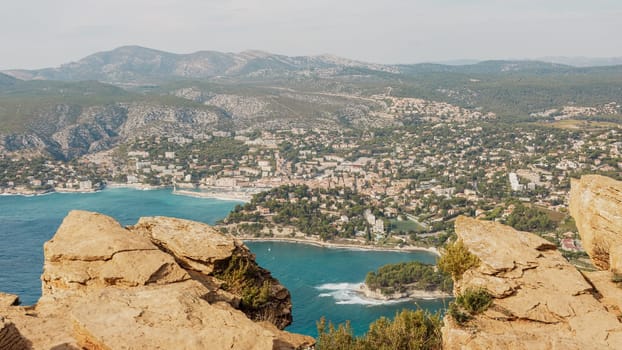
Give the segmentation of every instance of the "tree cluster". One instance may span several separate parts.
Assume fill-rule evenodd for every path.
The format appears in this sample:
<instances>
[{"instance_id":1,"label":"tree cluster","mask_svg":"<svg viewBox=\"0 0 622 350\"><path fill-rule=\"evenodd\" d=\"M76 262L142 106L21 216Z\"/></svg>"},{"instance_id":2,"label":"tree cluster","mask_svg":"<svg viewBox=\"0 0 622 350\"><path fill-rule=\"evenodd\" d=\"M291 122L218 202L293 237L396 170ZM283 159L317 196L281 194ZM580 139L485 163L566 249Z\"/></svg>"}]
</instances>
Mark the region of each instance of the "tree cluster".
<instances>
[{"instance_id":1,"label":"tree cluster","mask_svg":"<svg viewBox=\"0 0 622 350\"><path fill-rule=\"evenodd\" d=\"M365 283L371 289L380 289L383 294L391 294L395 292L403 292L410 288L429 291L438 290L446 292L451 292L453 288L453 283L450 275L439 270L433 265L426 264L416 261L406 262L394 264L388 264L379 268L377 272L369 272L366 277Z\"/></svg>"}]
</instances>

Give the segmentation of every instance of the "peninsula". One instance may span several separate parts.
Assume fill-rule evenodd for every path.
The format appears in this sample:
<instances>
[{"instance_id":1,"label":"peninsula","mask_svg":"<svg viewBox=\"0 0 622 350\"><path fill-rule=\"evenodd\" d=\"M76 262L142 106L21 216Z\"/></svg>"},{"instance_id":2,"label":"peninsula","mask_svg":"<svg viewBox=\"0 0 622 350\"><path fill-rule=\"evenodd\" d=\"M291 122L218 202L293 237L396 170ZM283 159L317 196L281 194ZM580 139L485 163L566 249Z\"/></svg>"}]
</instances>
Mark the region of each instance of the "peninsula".
<instances>
[{"instance_id":1,"label":"peninsula","mask_svg":"<svg viewBox=\"0 0 622 350\"><path fill-rule=\"evenodd\" d=\"M447 298L452 296L453 283L450 275L441 271L435 265L430 265L415 261L384 265L376 271L372 271L367 274L364 285L362 284L360 290L365 297L370 298L384 300L423 299Z\"/></svg>"}]
</instances>

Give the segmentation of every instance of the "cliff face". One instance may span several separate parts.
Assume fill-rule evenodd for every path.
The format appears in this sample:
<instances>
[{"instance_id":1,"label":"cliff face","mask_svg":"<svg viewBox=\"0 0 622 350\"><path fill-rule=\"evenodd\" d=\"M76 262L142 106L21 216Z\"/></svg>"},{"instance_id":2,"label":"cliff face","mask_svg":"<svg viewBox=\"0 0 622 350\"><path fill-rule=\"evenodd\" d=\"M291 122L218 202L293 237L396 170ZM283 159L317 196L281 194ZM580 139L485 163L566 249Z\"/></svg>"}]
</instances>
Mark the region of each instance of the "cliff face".
<instances>
[{"instance_id":1,"label":"cliff face","mask_svg":"<svg viewBox=\"0 0 622 350\"><path fill-rule=\"evenodd\" d=\"M469 289L484 288L492 297L492 304L488 309L461 326L449 315L445 317L443 331L443 344L445 349L618 349L622 347L622 326L611 303L604 302L602 294L607 288L598 289L560 255L553 244L531 233L521 232L497 223L459 217L455 225L457 236L463 241L466 248L481 261L479 266L467 270L455 284L455 294L459 295Z\"/></svg>"},{"instance_id":2,"label":"cliff face","mask_svg":"<svg viewBox=\"0 0 622 350\"><path fill-rule=\"evenodd\" d=\"M181 349L303 349L314 343L312 338L288 333L280 330L291 322L291 306L289 292L265 270L257 266L254 257L242 243L219 233L207 225L190 221L163 217L143 218L134 227L124 228L111 218L100 214L73 210L65 219L55 235L44 247L45 263L42 278L42 297L35 307L8 306L10 298L0 306L0 311L35 349L69 349L79 347L90 349L133 349L150 348Z\"/></svg>"},{"instance_id":3,"label":"cliff face","mask_svg":"<svg viewBox=\"0 0 622 350\"><path fill-rule=\"evenodd\" d=\"M49 153L59 159L72 159L86 154L108 149L118 144L139 136L162 135L177 135L190 136L201 135L216 130L219 124L228 118L224 113L213 108L193 107L174 107L156 103L118 103L85 107L60 104L48 107L37 112L41 122L28 124L26 132L14 134L0 134L0 149L11 151L36 150Z\"/></svg>"},{"instance_id":4,"label":"cliff face","mask_svg":"<svg viewBox=\"0 0 622 350\"><path fill-rule=\"evenodd\" d=\"M569 206L571 214L574 218L584 247L590 256L594 265L604 270L609 270L617 274L622 274L622 183L606 177L595 175L584 176L579 180L572 179Z\"/></svg>"}]
</instances>

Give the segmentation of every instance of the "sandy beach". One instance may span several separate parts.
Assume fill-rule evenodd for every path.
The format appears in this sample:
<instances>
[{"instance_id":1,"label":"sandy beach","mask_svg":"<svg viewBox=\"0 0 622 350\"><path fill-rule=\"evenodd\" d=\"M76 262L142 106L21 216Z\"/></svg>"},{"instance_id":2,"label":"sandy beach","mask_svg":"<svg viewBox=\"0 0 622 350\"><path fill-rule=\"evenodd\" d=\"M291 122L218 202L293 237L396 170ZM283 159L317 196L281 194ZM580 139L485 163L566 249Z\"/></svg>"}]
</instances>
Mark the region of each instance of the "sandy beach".
<instances>
[{"instance_id":1,"label":"sandy beach","mask_svg":"<svg viewBox=\"0 0 622 350\"><path fill-rule=\"evenodd\" d=\"M208 198L233 201L250 202L253 195L242 192L232 191L203 191L181 190L175 190L171 193L178 195L200 198Z\"/></svg>"},{"instance_id":2,"label":"sandy beach","mask_svg":"<svg viewBox=\"0 0 622 350\"><path fill-rule=\"evenodd\" d=\"M127 188L139 190L150 190L163 189L168 187L166 186L155 186L146 184L138 183L129 184L127 183L119 183L111 182L106 184L105 188Z\"/></svg>"}]
</instances>

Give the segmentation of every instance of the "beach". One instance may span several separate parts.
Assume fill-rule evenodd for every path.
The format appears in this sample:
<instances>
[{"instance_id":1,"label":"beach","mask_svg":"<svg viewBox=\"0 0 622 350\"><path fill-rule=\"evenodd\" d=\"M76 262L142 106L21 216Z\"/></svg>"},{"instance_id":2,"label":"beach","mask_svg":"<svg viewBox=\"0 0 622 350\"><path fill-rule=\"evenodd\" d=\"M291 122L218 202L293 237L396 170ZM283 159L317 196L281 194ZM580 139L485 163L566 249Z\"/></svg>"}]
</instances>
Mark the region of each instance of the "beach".
<instances>
[{"instance_id":1,"label":"beach","mask_svg":"<svg viewBox=\"0 0 622 350\"><path fill-rule=\"evenodd\" d=\"M209 198L223 200L237 201L246 202L250 202L253 194L239 191L202 191L184 190L174 189L172 193L176 195L188 196L192 197L201 198Z\"/></svg>"},{"instance_id":2,"label":"beach","mask_svg":"<svg viewBox=\"0 0 622 350\"><path fill-rule=\"evenodd\" d=\"M147 184L139 183L123 183L109 182L111 183L106 183L105 188L127 188L139 190L150 190L163 189L169 187L167 186L161 186L163 185L156 186Z\"/></svg>"}]
</instances>

